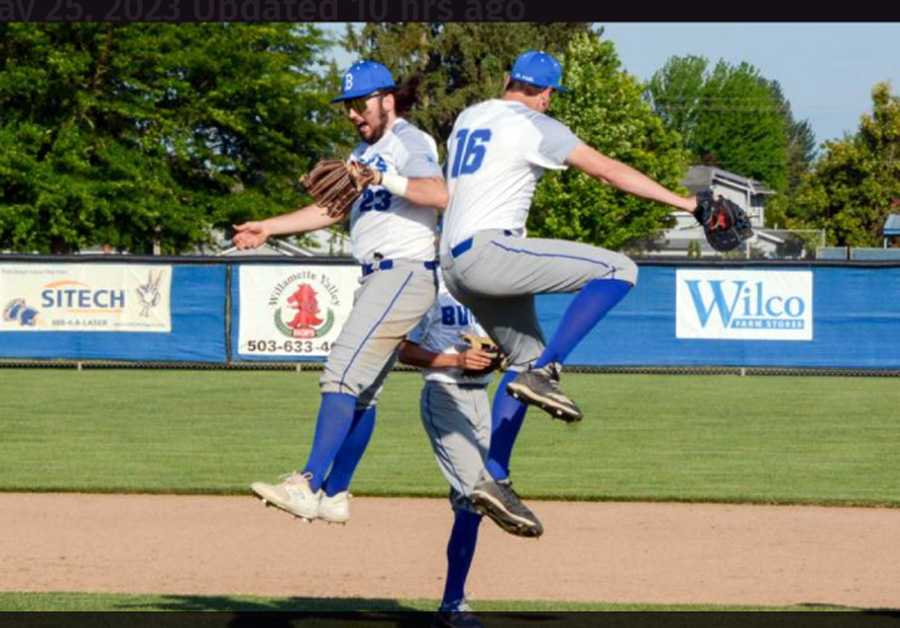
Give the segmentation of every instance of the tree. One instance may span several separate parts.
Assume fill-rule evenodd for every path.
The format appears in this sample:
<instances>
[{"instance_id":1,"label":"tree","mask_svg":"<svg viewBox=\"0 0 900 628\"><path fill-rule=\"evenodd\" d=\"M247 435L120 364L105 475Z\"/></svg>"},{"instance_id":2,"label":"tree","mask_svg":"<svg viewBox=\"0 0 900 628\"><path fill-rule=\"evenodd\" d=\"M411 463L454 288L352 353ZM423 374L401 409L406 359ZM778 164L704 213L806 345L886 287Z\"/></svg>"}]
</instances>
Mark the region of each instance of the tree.
<instances>
[{"instance_id":1,"label":"tree","mask_svg":"<svg viewBox=\"0 0 900 628\"><path fill-rule=\"evenodd\" d=\"M859 130L853 135L846 135L842 140L825 142L822 156L815 164L812 172L805 176L796 196L796 201L787 211L788 226L824 228L830 244L841 246L880 246L882 229L892 202L900 197L900 97L891 93L890 85L886 82L875 84L872 91L873 113L861 116Z\"/></svg>"},{"instance_id":2,"label":"tree","mask_svg":"<svg viewBox=\"0 0 900 628\"><path fill-rule=\"evenodd\" d=\"M564 58L564 85L571 88L571 93L554 96L551 114L569 126L580 139L605 154L638 169L671 189L679 189L681 179L686 171L688 155L677 132L666 129L662 121L641 97L643 86L634 78L622 71L613 43L593 33L579 33L572 38ZM558 173L547 173L538 187L530 216L529 234L582 241L617 249L655 236L670 223L670 207L622 193L593 179L574 169Z\"/></svg>"},{"instance_id":3,"label":"tree","mask_svg":"<svg viewBox=\"0 0 900 628\"><path fill-rule=\"evenodd\" d=\"M486 99L499 96L503 85L503 78L517 56L528 49L541 49L558 56L563 53L569 40L576 34L590 32L590 23L469 23L440 23L366 24L359 33L349 27L344 43L347 50L361 58L373 59L386 65L396 75L404 79L417 74L423 76L420 87L421 105L409 115L410 120L437 140L443 160L446 143L457 115L467 106Z\"/></svg>"},{"instance_id":4,"label":"tree","mask_svg":"<svg viewBox=\"0 0 900 628\"><path fill-rule=\"evenodd\" d=\"M329 42L315 26L283 24L115 24L100 23L30 24L0 24L0 245L15 250L61 253L105 243L137 253L149 253L156 241L165 253L177 253L208 241L211 227L225 227L236 221L278 213L297 205L303 197L295 178L318 157L346 139L351 130L338 109L327 104L331 89L320 67Z\"/></svg>"},{"instance_id":5,"label":"tree","mask_svg":"<svg viewBox=\"0 0 900 628\"><path fill-rule=\"evenodd\" d=\"M785 226L787 222L787 212L794 203L805 176L809 173L817 153L815 137L809 122L805 120L799 121L794 119L789 101L784 97L780 84L772 80L771 85L782 112L788 133L787 156L787 178L784 190L770 198L766 206L766 222L768 226ZM816 238L814 234L807 238L801 234L795 235L803 241Z\"/></svg>"},{"instance_id":6,"label":"tree","mask_svg":"<svg viewBox=\"0 0 900 628\"><path fill-rule=\"evenodd\" d=\"M665 66L653 74L647 86L647 93L655 111L663 120L667 128L677 131L681 136L685 144L693 150L696 142L695 133L699 118L702 114L702 100L708 61L704 57L693 55L682 57L671 57Z\"/></svg>"},{"instance_id":7,"label":"tree","mask_svg":"<svg viewBox=\"0 0 900 628\"><path fill-rule=\"evenodd\" d=\"M777 191L783 190L787 184L790 127L789 108L777 84L762 77L757 69L748 63L733 66L721 60L710 70L706 58L695 56L671 58L648 82L648 95L655 110L666 122L667 127L681 133L696 162L717 166L763 182ZM804 129L799 127L795 130L802 135Z\"/></svg>"}]
</instances>

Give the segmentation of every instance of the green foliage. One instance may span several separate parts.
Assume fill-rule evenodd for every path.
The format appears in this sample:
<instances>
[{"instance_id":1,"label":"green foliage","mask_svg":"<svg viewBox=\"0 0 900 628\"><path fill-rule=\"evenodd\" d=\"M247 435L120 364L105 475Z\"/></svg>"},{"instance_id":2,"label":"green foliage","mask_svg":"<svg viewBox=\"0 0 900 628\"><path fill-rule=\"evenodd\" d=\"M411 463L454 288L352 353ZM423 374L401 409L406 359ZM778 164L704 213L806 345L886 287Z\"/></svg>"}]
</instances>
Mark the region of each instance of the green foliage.
<instances>
[{"instance_id":1,"label":"green foliage","mask_svg":"<svg viewBox=\"0 0 900 628\"><path fill-rule=\"evenodd\" d=\"M662 121L641 98L642 85L622 70L613 44L592 33L580 33L573 37L564 56L564 85L572 89L571 93L553 96L550 113L569 126L580 139L608 156L619 160L641 171L670 189L678 189L687 166L687 156L678 133L665 128ZM548 173L537 187L528 229L531 235L590 242L614 249L632 245L639 240L651 238L669 224L670 207L622 193L593 179L574 169L558 173Z\"/></svg>"},{"instance_id":2,"label":"green foliage","mask_svg":"<svg viewBox=\"0 0 900 628\"><path fill-rule=\"evenodd\" d=\"M822 155L809 175L805 176L796 196L795 202L785 211L788 226L825 228L829 244L840 246L882 246L882 229L893 200L900 198L900 97L891 93L890 84L883 82L875 85L872 91L873 113L861 115L859 131L851 136L845 136L842 140L825 142Z\"/></svg>"},{"instance_id":3,"label":"green foliage","mask_svg":"<svg viewBox=\"0 0 900 628\"><path fill-rule=\"evenodd\" d=\"M396 78L404 79L421 74L420 106L408 116L411 121L434 137L439 146L442 159L455 118L466 106L501 95L504 76L517 56L528 49L541 49L555 55L561 55L574 34L591 31L590 23L466 23L438 23L366 24L359 33L349 28L344 44L348 50L359 57L376 60L390 68Z\"/></svg>"},{"instance_id":4,"label":"green foliage","mask_svg":"<svg viewBox=\"0 0 900 628\"><path fill-rule=\"evenodd\" d=\"M427 599L340 597L266 597L240 594L200 595L58 592L22 592L0 591L0 612L115 612L179 611L196 613L201 611L282 612L286 611L307 613L412 612L432 612L441 602L436 599ZM779 610L833 612L854 610L850 607L821 605L781 607L765 607L761 606L621 603L599 602L567 602L548 600L480 600L476 601L478 611L532 612L537 611L614 611L618 612L635 611L667 612L676 611L775 611ZM160 623L165 624L166 620L161 618Z\"/></svg>"},{"instance_id":5,"label":"green foliage","mask_svg":"<svg viewBox=\"0 0 900 628\"><path fill-rule=\"evenodd\" d=\"M789 107L777 83L763 78L755 67L744 62L735 67L721 60L711 71L705 58L696 56L676 57L671 58L649 81L648 90L654 109L665 121L668 128L678 131L698 162L719 167L763 182L777 191L784 190L788 182L790 150L794 150L798 159L808 151L809 128L802 123L794 129ZM797 145L791 149L791 140Z\"/></svg>"},{"instance_id":6,"label":"green foliage","mask_svg":"<svg viewBox=\"0 0 900 628\"><path fill-rule=\"evenodd\" d=\"M676 131L681 135L686 145L693 148L696 143L696 130L699 118L703 115L703 92L705 84L708 61L703 57L690 55L683 57L671 57L663 68L654 73L649 82L647 88L655 111L663 120L667 127Z\"/></svg>"},{"instance_id":7,"label":"green foliage","mask_svg":"<svg viewBox=\"0 0 900 628\"><path fill-rule=\"evenodd\" d=\"M772 80L771 85L785 121L788 135L786 173L787 177L785 188L767 200L765 214L767 227L785 227L788 222L786 214L795 203L797 195L805 176L809 173L817 154L816 140L810 124L807 120L798 121L794 119L789 101L785 98L778 82ZM794 234L801 242L794 243L801 246L806 243L807 250L814 251L817 234Z\"/></svg>"},{"instance_id":8,"label":"green foliage","mask_svg":"<svg viewBox=\"0 0 900 628\"><path fill-rule=\"evenodd\" d=\"M694 258L698 259L702 257L702 251L700 242L697 240L692 240L688 242L687 255L688 258Z\"/></svg>"},{"instance_id":9,"label":"green foliage","mask_svg":"<svg viewBox=\"0 0 900 628\"><path fill-rule=\"evenodd\" d=\"M330 152L351 131L328 101L334 80L317 69L329 42L315 26L282 24L114 24L99 23L31 24L0 24L0 249L63 253L105 243L136 253L148 253L157 239L164 253L177 253L208 241L211 227L225 227L236 221L278 213L297 205L302 198L295 177L322 153Z\"/></svg>"}]
</instances>

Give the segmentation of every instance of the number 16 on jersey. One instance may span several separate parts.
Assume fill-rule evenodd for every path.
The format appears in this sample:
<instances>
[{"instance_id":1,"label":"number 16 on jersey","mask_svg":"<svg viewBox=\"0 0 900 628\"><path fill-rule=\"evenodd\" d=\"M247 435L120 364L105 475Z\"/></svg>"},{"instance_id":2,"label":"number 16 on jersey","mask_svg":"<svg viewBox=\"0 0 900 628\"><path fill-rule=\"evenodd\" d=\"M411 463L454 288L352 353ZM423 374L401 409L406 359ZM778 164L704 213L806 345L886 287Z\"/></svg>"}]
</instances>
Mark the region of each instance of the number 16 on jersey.
<instances>
[{"instance_id":1,"label":"number 16 on jersey","mask_svg":"<svg viewBox=\"0 0 900 628\"><path fill-rule=\"evenodd\" d=\"M461 129L456 134L456 148L451 171L451 177L456 177L467 174L472 174L478 170L482 164L486 153L486 144L491 140L491 129Z\"/></svg>"}]
</instances>

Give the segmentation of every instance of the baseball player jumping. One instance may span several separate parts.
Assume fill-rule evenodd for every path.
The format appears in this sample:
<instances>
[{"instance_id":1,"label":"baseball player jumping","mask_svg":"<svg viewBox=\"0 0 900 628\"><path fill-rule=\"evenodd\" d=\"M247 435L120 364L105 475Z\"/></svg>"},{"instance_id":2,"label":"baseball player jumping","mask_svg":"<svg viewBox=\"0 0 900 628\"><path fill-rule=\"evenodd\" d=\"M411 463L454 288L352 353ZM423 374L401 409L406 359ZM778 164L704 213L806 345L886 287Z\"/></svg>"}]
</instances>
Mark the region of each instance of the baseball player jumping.
<instances>
[{"instance_id":1,"label":"baseball player jumping","mask_svg":"<svg viewBox=\"0 0 900 628\"><path fill-rule=\"evenodd\" d=\"M354 307L328 357L320 380L321 400L311 452L305 466L277 484L252 483L251 490L264 501L304 519L343 522L349 518L348 489L351 476L368 443L374 427L376 398L395 359L397 346L429 310L436 296L436 210L446 207L447 191L433 138L400 117L411 104L404 88L396 85L387 67L369 60L353 64L342 77L342 93L332 102L342 102L362 141L348 158L355 169L364 168L375 179L350 206L352 254L362 265L361 285L354 294ZM241 249L260 247L272 235L307 232L331 226L346 215L316 203L289 213L236 226L235 245Z\"/></svg>"},{"instance_id":2,"label":"baseball player jumping","mask_svg":"<svg viewBox=\"0 0 900 628\"><path fill-rule=\"evenodd\" d=\"M677 195L641 173L583 143L567 126L545 114L554 92L563 91L560 64L548 53L530 50L517 57L500 97L471 106L458 115L448 142L447 180L451 198L444 219L439 258L447 285L452 294L470 308L510 360L510 371L502 378L492 407L492 434L487 467L491 476L473 489L473 496L504 512L522 512L522 506L509 484L509 461L528 404L536 405L563 421L581 421L582 411L559 387L561 365L571 351L637 282L638 267L624 255L591 245L561 240L526 238L525 227L535 186L546 169L565 169L569 164L602 182L629 193L693 213L697 199ZM535 314L534 294L577 292L549 343L545 342Z\"/></svg>"},{"instance_id":3,"label":"baseball player jumping","mask_svg":"<svg viewBox=\"0 0 900 628\"><path fill-rule=\"evenodd\" d=\"M436 301L419 325L400 346L399 359L402 363L423 368L425 382L420 399L421 418L437 462L450 487L450 502L455 516L447 548L447 576L438 618L448 625L460 625L471 610L465 598L465 584L475 551L482 509L470 499L474 486L484 477L491 430L490 404L486 388L500 362L499 357L467 344L461 339L464 333L484 337L484 332L469 310L452 297L441 280ZM498 524L511 533L537 537L543 530L533 528L528 518L497 519Z\"/></svg>"}]
</instances>

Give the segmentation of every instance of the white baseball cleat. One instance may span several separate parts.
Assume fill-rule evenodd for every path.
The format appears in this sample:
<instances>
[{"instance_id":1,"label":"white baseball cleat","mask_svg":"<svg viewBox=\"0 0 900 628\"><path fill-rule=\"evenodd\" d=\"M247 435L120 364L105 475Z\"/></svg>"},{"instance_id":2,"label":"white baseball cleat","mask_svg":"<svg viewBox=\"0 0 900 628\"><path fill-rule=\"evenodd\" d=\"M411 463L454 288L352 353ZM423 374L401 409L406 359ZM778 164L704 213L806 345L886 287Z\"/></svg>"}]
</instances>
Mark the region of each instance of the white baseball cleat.
<instances>
[{"instance_id":1,"label":"white baseball cleat","mask_svg":"<svg viewBox=\"0 0 900 628\"><path fill-rule=\"evenodd\" d=\"M344 524L350 519L349 501L351 496L347 491L343 491L331 496L323 494L319 502L318 517L330 523L339 523Z\"/></svg>"},{"instance_id":2,"label":"white baseball cleat","mask_svg":"<svg viewBox=\"0 0 900 628\"><path fill-rule=\"evenodd\" d=\"M251 490L267 505L271 504L289 513L308 521L315 519L318 515L319 502L322 494L321 490L313 493L309 485L310 474L301 474L297 472L285 476L282 482L274 485L261 482L254 482L251 486Z\"/></svg>"}]
</instances>

